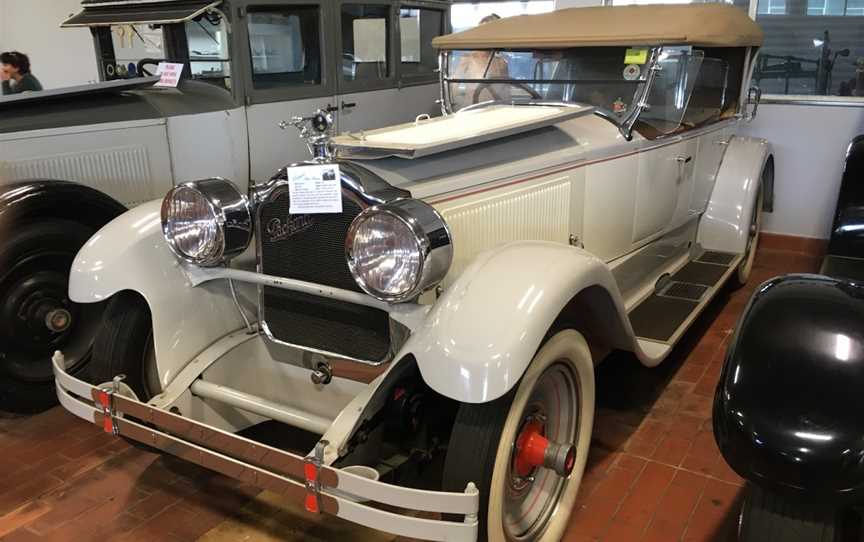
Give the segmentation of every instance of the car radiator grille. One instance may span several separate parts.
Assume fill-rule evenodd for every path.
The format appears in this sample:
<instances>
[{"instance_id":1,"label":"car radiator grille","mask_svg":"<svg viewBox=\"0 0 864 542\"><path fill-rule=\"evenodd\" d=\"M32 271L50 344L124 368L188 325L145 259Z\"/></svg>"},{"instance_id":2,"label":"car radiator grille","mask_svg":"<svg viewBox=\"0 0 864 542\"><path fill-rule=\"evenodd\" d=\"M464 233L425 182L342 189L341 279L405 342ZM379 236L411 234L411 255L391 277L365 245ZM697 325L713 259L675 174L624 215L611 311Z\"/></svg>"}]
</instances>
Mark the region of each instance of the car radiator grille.
<instances>
[{"instance_id":1,"label":"car radiator grille","mask_svg":"<svg viewBox=\"0 0 864 542\"><path fill-rule=\"evenodd\" d=\"M344 244L347 230L352 220L362 210L353 200L343 197L343 212L339 214L289 215L289 194L287 188L275 192L259 209L257 230L260 240L260 269L265 274L306 281L353 291L361 291L351 275L346 263ZM389 314L381 310L327 298L271 287L263 286L261 292L262 318L273 338L281 342L328 352L342 356L373 362L386 361L390 352Z\"/></svg>"}]
</instances>

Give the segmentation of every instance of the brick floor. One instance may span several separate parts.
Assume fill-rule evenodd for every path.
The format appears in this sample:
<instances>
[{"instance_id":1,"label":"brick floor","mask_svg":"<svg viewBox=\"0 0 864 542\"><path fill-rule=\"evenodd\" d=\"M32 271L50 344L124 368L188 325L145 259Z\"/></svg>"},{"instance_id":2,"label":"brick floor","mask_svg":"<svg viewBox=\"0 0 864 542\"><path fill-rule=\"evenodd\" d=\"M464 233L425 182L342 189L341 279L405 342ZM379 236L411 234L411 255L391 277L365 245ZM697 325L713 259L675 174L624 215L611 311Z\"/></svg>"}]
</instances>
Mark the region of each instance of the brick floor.
<instances>
[{"instance_id":1,"label":"brick floor","mask_svg":"<svg viewBox=\"0 0 864 542\"><path fill-rule=\"evenodd\" d=\"M642 368L630 355L615 355L598 368L598 400L593 441L587 471L564 541L619 542L732 541L743 489L741 480L724 464L711 435L711 399L731 332L751 292L761 281L785 272L815 272L818 259L797 253L765 250L759 253L750 283L744 290L727 291L712 303L665 362L655 369ZM329 521L326 532L311 523L306 533L296 522L303 514L289 517L290 528L263 524L276 514L256 489L171 458L140 451L101 433L98 429L56 408L29 418L0 417L0 540L5 542L32 541L146 540L193 541L206 534L206 540L381 540L381 535ZM242 517L263 518L243 522Z\"/></svg>"}]
</instances>

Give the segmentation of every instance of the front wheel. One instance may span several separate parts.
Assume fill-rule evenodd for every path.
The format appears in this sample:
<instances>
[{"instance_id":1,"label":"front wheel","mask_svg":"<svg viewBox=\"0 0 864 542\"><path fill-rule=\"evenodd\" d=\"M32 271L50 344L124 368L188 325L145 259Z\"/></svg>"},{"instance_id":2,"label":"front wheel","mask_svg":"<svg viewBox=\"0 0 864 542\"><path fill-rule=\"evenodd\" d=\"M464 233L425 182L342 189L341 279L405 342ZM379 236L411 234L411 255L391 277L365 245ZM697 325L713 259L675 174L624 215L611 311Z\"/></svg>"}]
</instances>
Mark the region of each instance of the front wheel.
<instances>
[{"instance_id":1,"label":"front wheel","mask_svg":"<svg viewBox=\"0 0 864 542\"><path fill-rule=\"evenodd\" d=\"M151 315L148 305L141 296L133 292L125 291L115 295L108 302L100 331L94 345L91 366L91 378L94 385L111 389L113 378L123 375L119 393L145 403L161 391L155 359ZM159 450L130 439L125 439L131 445L139 449L158 454Z\"/></svg>"},{"instance_id":2,"label":"front wheel","mask_svg":"<svg viewBox=\"0 0 864 542\"><path fill-rule=\"evenodd\" d=\"M742 508L740 527L740 541L745 542L838 542L851 539L841 535L842 528L841 521L842 514L836 509L794 502L777 494L772 493L752 485Z\"/></svg>"},{"instance_id":3,"label":"front wheel","mask_svg":"<svg viewBox=\"0 0 864 542\"><path fill-rule=\"evenodd\" d=\"M22 413L35 413L46 409L57 403L50 356L56 350L62 350L66 356L68 372L81 377L90 358L92 345L102 314L103 304L76 304L68 299L69 271L76 253L95 231L90 227L68 220L52 219L12 224L8 231L1 231L0 256L0 410Z\"/></svg>"},{"instance_id":4,"label":"front wheel","mask_svg":"<svg viewBox=\"0 0 864 542\"><path fill-rule=\"evenodd\" d=\"M445 462L443 485L446 491L464 491L469 482L474 482L480 492L479 539L493 541L517 540L557 542L563 536L578 490L587 459L593 422L595 388L592 359L585 338L575 330L565 330L556 334L541 347L517 387L506 395L490 403L461 405L452 431Z\"/></svg>"}]
</instances>

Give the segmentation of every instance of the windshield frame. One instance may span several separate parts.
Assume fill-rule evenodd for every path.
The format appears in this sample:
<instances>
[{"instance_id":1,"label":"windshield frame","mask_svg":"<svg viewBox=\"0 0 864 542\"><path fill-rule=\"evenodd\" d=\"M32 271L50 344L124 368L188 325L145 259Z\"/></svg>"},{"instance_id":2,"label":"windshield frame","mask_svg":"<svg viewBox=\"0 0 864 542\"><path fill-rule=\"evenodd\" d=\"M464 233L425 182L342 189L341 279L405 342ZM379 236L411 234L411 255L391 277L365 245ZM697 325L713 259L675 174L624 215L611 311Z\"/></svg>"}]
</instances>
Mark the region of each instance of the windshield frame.
<instances>
[{"instance_id":1,"label":"windshield frame","mask_svg":"<svg viewBox=\"0 0 864 542\"><path fill-rule=\"evenodd\" d=\"M654 82L656 73L660 68L658 62L663 50L662 46L647 47L649 51L647 64L648 68L644 82L640 82L642 87L634 96L635 104L625 117L617 118L601 108L595 107L594 113L614 124L626 140L631 140L633 128L639 116L647 107L647 100ZM450 93L450 84L455 82L478 83L491 81L497 83L537 83L541 84L553 82L565 83L570 82L578 82L579 80L517 79L482 79L455 77L450 76L451 55L455 51L464 51L460 50L440 50L439 55L439 87L441 111L444 116L454 114L452 97ZM572 107L587 105L574 102L552 102L548 100L540 100L530 99L510 102L514 105L552 105ZM459 110L471 109L501 103L495 99L473 104ZM502 51L509 51L510 49L500 47L490 48L470 49L474 51L489 51L493 55ZM549 51L550 49L537 48L532 51Z\"/></svg>"}]
</instances>

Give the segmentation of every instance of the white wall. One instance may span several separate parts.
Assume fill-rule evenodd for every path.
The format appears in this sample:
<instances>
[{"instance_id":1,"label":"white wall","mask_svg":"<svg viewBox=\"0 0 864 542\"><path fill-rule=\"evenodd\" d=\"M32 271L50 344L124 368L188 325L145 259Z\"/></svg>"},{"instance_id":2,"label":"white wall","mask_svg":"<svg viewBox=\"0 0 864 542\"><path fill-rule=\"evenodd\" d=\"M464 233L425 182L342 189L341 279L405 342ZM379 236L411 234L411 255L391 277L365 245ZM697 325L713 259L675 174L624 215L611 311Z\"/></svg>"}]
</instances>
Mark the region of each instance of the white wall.
<instances>
[{"instance_id":1,"label":"white wall","mask_svg":"<svg viewBox=\"0 0 864 542\"><path fill-rule=\"evenodd\" d=\"M603 0L555 0L555 5L556 9L560 9L576 7L580 7L603 6Z\"/></svg>"},{"instance_id":2,"label":"white wall","mask_svg":"<svg viewBox=\"0 0 864 542\"><path fill-rule=\"evenodd\" d=\"M80 10L80 0L0 0L0 51L18 50L30 56L33 72L46 89L81 84L97 80L98 76L92 38L88 29L60 29L59 25L71 14Z\"/></svg>"},{"instance_id":3,"label":"white wall","mask_svg":"<svg viewBox=\"0 0 864 542\"><path fill-rule=\"evenodd\" d=\"M829 237L847 146L853 137L864 132L864 105L856 107L762 104L755 120L745 129L746 134L767 138L775 148L775 204L773 213L764 215L764 231L804 237L825 238Z\"/></svg>"}]
</instances>

